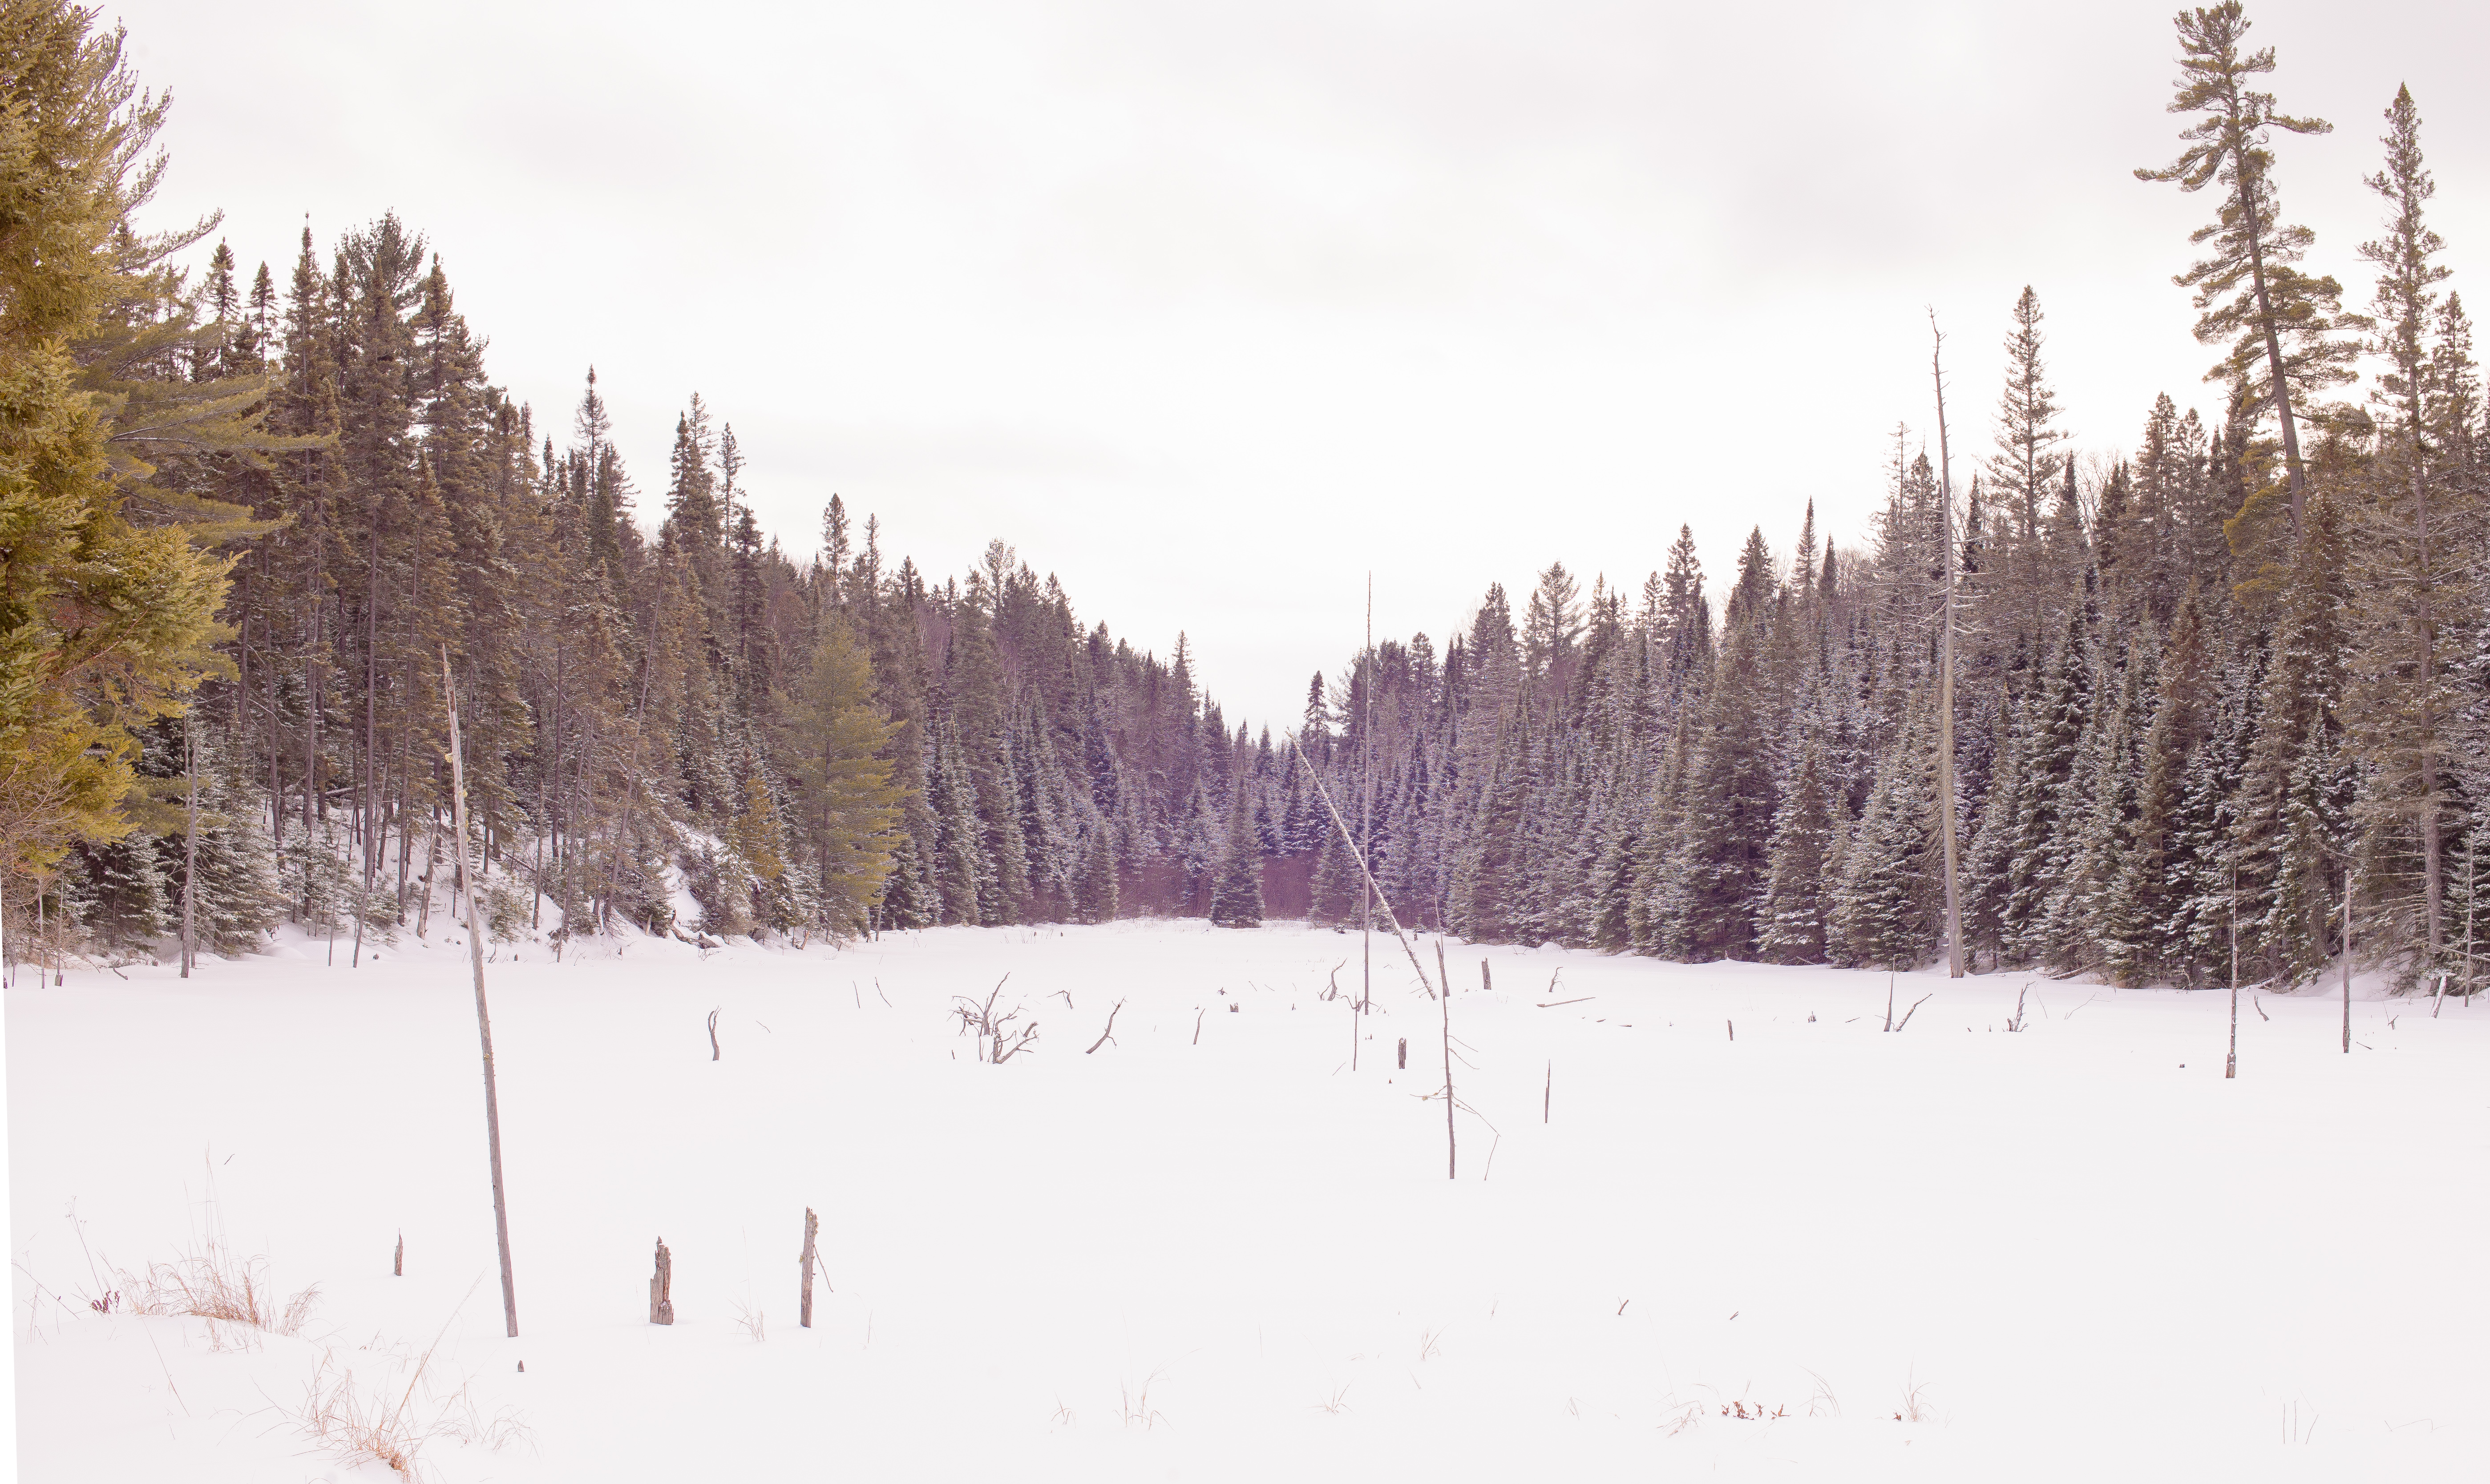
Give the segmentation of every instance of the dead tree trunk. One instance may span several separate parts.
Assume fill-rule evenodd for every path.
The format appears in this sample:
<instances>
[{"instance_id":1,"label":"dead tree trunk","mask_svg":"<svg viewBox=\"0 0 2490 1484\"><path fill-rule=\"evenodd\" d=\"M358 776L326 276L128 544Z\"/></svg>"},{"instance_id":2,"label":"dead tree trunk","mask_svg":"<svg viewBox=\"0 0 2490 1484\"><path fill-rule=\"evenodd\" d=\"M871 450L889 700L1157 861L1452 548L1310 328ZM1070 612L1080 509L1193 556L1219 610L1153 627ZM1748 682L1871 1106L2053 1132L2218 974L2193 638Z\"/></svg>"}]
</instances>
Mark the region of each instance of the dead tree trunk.
<instances>
[{"instance_id":1,"label":"dead tree trunk","mask_svg":"<svg viewBox=\"0 0 2490 1484\"><path fill-rule=\"evenodd\" d=\"M498 1112L497 1085L485 987L483 935L477 904L471 864L459 722L446 643L441 650L452 785L453 823L457 839L456 878L469 938L483 1072L490 1172L507 1336L517 1337L514 1279L509 1240Z\"/></svg>"},{"instance_id":2,"label":"dead tree trunk","mask_svg":"<svg viewBox=\"0 0 2490 1484\"><path fill-rule=\"evenodd\" d=\"M2342 1052L2347 1055L2351 1047L2351 988L2353 943L2353 899L2354 878L2352 870L2347 867L2344 892L2343 914L2343 964L2341 977L2342 992Z\"/></svg>"},{"instance_id":3,"label":"dead tree trunk","mask_svg":"<svg viewBox=\"0 0 2490 1484\"><path fill-rule=\"evenodd\" d=\"M801 1276L799 1310L799 1327L810 1327L812 1324L814 1276L818 1254L817 1249L818 1219L812 1208L806 1208L803 1246L799 1258Z\"/></svg>"},{"instance_id":4,"label":"dead tree trunk","mask_svg":"<svg viewBox=\"0 0 2490 1484\"><path fill-rule=\"evenodd\" d=\"M1949 977L1963 978L1955 806L1954 717L1955 563L1952 520L1950 455L1941 360L1942 339L1930 307L1929 319L1933 340L1932 366L1940 438L1941 500L1941 540L1943 547L1943 625L1937 704L1939 711L1938 785Z\"/></svg>"},{"instance_id":5,"label":"dead tree trunk","mask_svg":"<svg viewBox=\"0 0 2490 1484\"><path fill-rule=\"evenodd\" d=\"M661 1237L655 1241L654 1268L650 1284L650 1324L672 1326L675 1316L670 1295L671 1279L671 1254Z\"/></svg>"},{"instance_id":6,"label":"dead tree trunk","mask_svg":"<svg viewBox=\"0 0 2490 1484\"><path fill-rule=\"evenodd\" d=\"M197 862L198 800L197 757L192 720L186 712L184 720L184 738L186 753L187 792L181 932L181 978L188 979L196 957L195 913Z\"/></svg>"},{"instance_id":7,"label":"dead tree trunk","mask_svg":"<svg viewBox=\"0 0 2490 1484\"><path fill-rule=\"evenodd\" d=\"M1447 980L1447 992L1437 997L1441 1018L1444 1076L1443 1096L1446 1104L1448 1150L1448 1180L1457 1179L1457 1133L1455 1126L1455 1102L1449 1027L1449 996ZM1444 973L1443 951L1440 935L1437 941L1440 978Z\"/></svg>"},{"instance_id":8,"label":"dead tree trunk","mask_svg":"<svg viewBox=\"0 0 2490 1484\"><path fill-rule=\"evenodd\" d=\"M403 1276L403 1254L404 1246L402 1231L398 1234L393 1258L393 1276Z\"/></svg>"}]
</instances>

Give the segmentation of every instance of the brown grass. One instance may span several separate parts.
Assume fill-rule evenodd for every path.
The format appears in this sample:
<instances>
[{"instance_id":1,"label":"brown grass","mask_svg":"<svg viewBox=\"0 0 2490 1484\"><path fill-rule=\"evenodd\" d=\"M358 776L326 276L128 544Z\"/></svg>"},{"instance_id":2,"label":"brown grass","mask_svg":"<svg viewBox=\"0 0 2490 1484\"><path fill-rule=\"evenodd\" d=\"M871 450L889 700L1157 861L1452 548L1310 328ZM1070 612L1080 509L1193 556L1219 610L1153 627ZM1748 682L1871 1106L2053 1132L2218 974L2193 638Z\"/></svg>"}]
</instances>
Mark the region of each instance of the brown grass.
<instances>
[{"instance_id":1,"label":"brown grass","mask_svg":"<svg viewBox=\"0 0 2490 1484\"><path fill-rule=\"evenodd\" d=\"M121 1286L130 1312L147 1315L188 1316L238 1325L284 1336L298 1335L318 1300L318 1286L306 1287L278 1302L277 1292L268 1282L265 1258L236 1256L217 1236L210 1235L175 1260L152 1264L143 1274L121 1273Z\"/></svg>"},{"instance_id":2,"label":"brown grass","mask_svg":"<svg viewBox=\"0 0 2490 1484\"><path fill-rule=\"evenodd\" d=\"M438 1441L478 1444L492 1450L532 1441L524 1422L507 1409L488 1419L479 1413L466 1384L445 1396L436 1396L423 1385L433 1353L424 1353L404 1386L361 1386L352 1369L338 1366L333 1353L325 1355L291 1419L348 1470L375 1462L412 1480L427 1476L422 1458L426 1446Z\"/></svg>"}]
</instances>

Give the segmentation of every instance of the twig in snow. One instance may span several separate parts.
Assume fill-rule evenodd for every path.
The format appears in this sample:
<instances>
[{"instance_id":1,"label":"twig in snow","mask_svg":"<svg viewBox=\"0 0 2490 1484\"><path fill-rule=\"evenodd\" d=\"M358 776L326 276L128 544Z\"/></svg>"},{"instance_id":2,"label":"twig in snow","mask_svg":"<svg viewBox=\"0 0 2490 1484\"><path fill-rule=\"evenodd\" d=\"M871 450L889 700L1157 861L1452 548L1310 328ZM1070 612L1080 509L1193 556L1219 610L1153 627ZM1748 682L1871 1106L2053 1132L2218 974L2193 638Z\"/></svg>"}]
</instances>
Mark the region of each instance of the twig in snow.
<instances>
[{"instance_id":1,"label":"twig in snow","mask_svg":"<svg viewBox=\"0 0 2490 1484\"><path fill-rule=\"evenodd\" d=\"M1120 1010L1123 1001L1119 1000L1111 1010L1105 1028L1096 1042L1085 1051L1085 1055L1092 1054L1111 1039L1112 1028L1116 1012Z\"/></svg>"},{"instance_id":2,"label":"twig in snow","mask_svg":"<svg viewBox=\"0 0 2490 1484\"><path fill-rule=\"evenodd\" d=\"M713 1009L707 1017L709 1035L712 1044L712 1062L722 1059L717 1033L717 1026L720 1013L720 1009Z\"/></svg>"},{"instance_id":3,"label":"twig in snow","mask_svg":"<svg viewBox=\"0 0 2490 1484\"><path fill-rule=\"evenodd\" d=\"M1583 1003L1595 998L1595 996L1583 996L1557 1002L1537 1004L1537 1008L1558 1008L1562 1006L1578 1003Z\"/></svg>"},{"instance_id":4,"label":"twig in snow","mask_svg":"<svg viewBox=\"0 0 2490 1484\"><path fill-rule=\"evenodd\" d=\"M1932 994L1923 996L1920 1000L1915 1002L1904 1014L1901 1022L1893 1028L1895 1032L1898 1033L1906 1028L1909 1019L1919 1006L1925 1003L1927 999L1932 998Z\"/></svg>"}]
</instances>

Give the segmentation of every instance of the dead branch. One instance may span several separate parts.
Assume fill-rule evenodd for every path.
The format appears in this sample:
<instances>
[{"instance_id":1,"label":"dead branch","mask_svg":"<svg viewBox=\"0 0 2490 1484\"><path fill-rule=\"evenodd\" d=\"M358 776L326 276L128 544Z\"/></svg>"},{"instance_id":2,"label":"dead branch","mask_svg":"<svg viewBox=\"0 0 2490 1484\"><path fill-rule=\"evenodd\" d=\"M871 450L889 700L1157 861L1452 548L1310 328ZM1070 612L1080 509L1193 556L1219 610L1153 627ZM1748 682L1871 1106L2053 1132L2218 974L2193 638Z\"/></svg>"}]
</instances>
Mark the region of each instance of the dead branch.
<instances>
[{"instance_id":1,"label":"dead branch","mask_svg":"<svg viewBox=\"0 0 2490 1484\"><path fill-rule=\"evenodd\" d=\"M1927 999L1932 997L1932 993L1928 995L1925 995L1905 1012L1901 1021L1894 1027L1895 1032L1898 1033L1906 1028L1909 1019L1919 1006L1925 1003Z\"/></svg>"},{"instance_id":2,"label":"dead branch","mask_svg":"<svg viewBox=\"0 0 2490 1484\"><path fill-rule=\"evenodd\" d=\"M1096 1042L1085 1051L1085 1055L1092 1054L1111 1039L1112 1029L1115 1014L1120 1009L1123 1001L1119 1000L1111 1010L1105 1028Z\"/></svg>"}]
</instances>

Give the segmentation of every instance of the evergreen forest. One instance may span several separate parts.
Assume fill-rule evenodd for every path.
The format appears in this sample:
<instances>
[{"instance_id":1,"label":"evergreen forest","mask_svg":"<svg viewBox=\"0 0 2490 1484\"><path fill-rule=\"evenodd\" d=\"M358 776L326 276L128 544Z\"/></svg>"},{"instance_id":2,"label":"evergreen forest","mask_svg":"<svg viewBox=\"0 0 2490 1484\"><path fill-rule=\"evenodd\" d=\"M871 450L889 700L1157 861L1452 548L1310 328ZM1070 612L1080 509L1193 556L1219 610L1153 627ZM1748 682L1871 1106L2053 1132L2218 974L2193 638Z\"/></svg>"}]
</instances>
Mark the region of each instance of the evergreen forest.
<instances>
[{"instance_id":1,"label":"evergreen forest","mask_svg":"<svg viewBox=\"0 0 2490 1484\"><path fill-rule=\"evenodd\" d=\"M925 572L834 497L814 530L765 531L728 412L688 397L664 469L626 470L593 369L568 407L541 413L496 385L448 272L456 248L390 214L246 269L204 222L150 227L164 111L91 10L54 0L0 4L0 898L14 956L250 951L282 923L333 938L339 961L431 925L435 884L472 858L492 932L838 940L896 928L1192 915L1241 928L1273 916L1352 924L1370 909L1361 853L1394 920L1488 943L1559 942L1675 959L2028 968L2138 984L2303 983L2347 948L2409 985L2477 983L2490 933L2490 631L2483 378L2431 208L2420 104L2406 91L2376 101L2375 240L2324 249L2283 204L2291 140L2332 126L2282 111L2239 3L2182 13L2175 30L2177 153L2132 187L2185 192L2203 209L2195 267L2165 292L2210 357L2206 380L2138 408L2117 454L2078 451L2050 385L2041 297L1996 305L1993 328L1930 342L1939 425L1895 428L1869 529L1754 532L1711 575L1685 530L1642 580L1549 564L1524 589L1491 585L1462 628L1375 643L1310 680L1303 712L1258 730L1225 717L1182 635L1162 654L1110 631L999 539L969 572ZM474 839L455 836L448 753L454 703Z\"/></svg>"}]
</instances>

